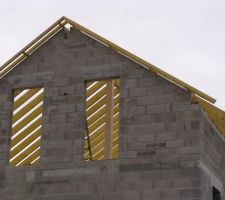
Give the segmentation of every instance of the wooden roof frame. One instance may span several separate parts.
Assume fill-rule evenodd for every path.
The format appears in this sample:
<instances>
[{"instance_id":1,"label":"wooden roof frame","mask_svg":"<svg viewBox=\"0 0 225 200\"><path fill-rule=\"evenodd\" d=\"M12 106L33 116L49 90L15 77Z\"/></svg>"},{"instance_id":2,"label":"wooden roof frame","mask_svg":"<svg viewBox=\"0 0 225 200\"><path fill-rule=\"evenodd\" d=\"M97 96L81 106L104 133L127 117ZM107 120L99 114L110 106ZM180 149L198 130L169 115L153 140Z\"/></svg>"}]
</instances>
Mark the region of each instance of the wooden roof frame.
<instances>
[{"instance_id":1,"label":"wooden roof frame","mask_svg":"<svg viewBox=\"0 0 225 200\"><path fill-rule=\"evenodd\" d=\"M177 85L206 100L212 103L215 103L216 101L214 98L202 92L188 84L171 75L155 66L137 56L117 45L95 33L91 31L77 23L63 16L31 42L27 45L20 51L14 56L10 59L4 64L0 67L0 79L4 76L16 66L30 55L43 44L59 31L67 24L69 24L74 28L93 38L110 47L119 53L127 57L137 63L143 66L153 72L161 76Z\"/></svg>"},{"instance_id":2,"label":"wooden roof frame","mask_svg":"<svg viewBox=\"0 0 225 200\"><path fill-rule=\"evenodd\" d=\"M95 33L75 22L68 18L63 16L37 37L4 64L0 68L0 79L4 77L8 73L12 70L20 63L46 42L57 33L64 28L64 26L68 24L77 30L102 43L131 60L148 69L152 72L164 78L182 88L192 93L194 96L198 98L198 102L200 102L200 105L206 104L209 106L201 106L209 114L215 111L215 112L220 113L218 118L219 122L224 123L224 127L220 130L224 129L223 133L225 136L225 126L224 120L225 116L225 112L219 109L213 105L216 101L214 98L206 94L192 86L173 76L155 66L139 57L117 45ZM215 125L217 120L214 120ZM195 98L194 102L196 102L196 98Z\"/></svg>"}]
</instances>

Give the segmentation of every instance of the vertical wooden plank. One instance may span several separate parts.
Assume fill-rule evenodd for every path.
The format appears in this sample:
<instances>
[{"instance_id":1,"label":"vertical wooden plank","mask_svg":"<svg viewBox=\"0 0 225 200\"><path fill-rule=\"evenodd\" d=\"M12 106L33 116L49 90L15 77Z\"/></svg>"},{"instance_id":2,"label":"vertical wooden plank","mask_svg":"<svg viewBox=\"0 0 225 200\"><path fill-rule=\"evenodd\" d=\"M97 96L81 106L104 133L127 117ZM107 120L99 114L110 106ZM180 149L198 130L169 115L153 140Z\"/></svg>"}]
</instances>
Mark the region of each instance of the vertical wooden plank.
<instances>
[{"instance_id":1,"label":"vertical wooden plank","mask_svg":"<svg viewBox=\"0 0 225 200\"><path fill-rule=\"evenodd\" d=\"M112 144L113 138L112 140L113 126L113 115L114 97L114 80L107 80L106 83L106 118L105 135L105 159L112 159Z\"/></svg>"}]
</instances>

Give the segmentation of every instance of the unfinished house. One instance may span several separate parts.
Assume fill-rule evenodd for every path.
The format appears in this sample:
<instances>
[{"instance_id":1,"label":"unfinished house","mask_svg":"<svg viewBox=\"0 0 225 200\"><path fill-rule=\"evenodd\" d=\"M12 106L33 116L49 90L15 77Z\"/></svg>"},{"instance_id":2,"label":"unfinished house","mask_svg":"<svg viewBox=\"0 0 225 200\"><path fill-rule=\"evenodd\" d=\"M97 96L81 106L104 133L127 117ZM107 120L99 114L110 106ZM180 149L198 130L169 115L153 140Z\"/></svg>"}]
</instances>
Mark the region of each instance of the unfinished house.
<instances>
[{"instance_id":1,"label":"unfinished house","mask_svg":"<svg viewBox=\"0 0 225 200\"><path fill-rule=\"evenodd\" d=\"M214 105L215 99L187 84L127 51L67 18L62 17L0 68L0 200L7 200L218 200L225 199L224 189L225 179L225 143L224 139L225 131L225 113Z\"/></svg>"}]
</instances>

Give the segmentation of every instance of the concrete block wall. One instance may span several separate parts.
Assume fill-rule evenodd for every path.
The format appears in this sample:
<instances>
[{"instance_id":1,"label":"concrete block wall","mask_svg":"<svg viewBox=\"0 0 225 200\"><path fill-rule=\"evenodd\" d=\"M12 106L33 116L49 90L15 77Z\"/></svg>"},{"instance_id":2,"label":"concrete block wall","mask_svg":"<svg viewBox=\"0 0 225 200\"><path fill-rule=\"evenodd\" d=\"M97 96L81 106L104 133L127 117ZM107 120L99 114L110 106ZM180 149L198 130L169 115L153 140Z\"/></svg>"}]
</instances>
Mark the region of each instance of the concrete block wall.
<instances>
[{"instance_id":1,"label":"concrete block wall","mask_svg":"<svg viewBox=\"0 0 225 200\"><path fill-rule=\"evenodd\" d=\"M199 163L202 153L203 122L202 112L198 105L191 104L191 94L121 55L100 43L77 31L73 30L65 34L62 30L0 81L0 146L0 195L2 199L11 200L29 199L36 200L60 200L65 199L90 200L145 200L149 199L160 200L172 199L193 200L212 199L211 180L207 172L203 170ZM120 122L119 145L119 159L87 162L83 160L83 141L85 125L85 81L89 80L113 78L118 76L121 80L120 93ZM41 149L41 163L39 167L30 166L13 168L8 165L11 127L12 105L12 89L17 88L25 88L39 86L44 86L44 104Z\"/></svg>"},{"instance_id":2,"label":"concrete block wall","mask_svg":"<svg viewBox=\"0 0 225 200\"><path fill-rule=\"evenodd\" d=\"M225 142L224 137L222 136L216 128L214 124L208 118L206 113L202 110L202 116L203 116L201 124L202 127L201 140L200 144L201 148L201 164L208 175L211 182L221 193L222 194L224 200L225 196L224 186L225 182L225 170L224 172L225 164L224 160Z\"/></svg>"}]
</instances>

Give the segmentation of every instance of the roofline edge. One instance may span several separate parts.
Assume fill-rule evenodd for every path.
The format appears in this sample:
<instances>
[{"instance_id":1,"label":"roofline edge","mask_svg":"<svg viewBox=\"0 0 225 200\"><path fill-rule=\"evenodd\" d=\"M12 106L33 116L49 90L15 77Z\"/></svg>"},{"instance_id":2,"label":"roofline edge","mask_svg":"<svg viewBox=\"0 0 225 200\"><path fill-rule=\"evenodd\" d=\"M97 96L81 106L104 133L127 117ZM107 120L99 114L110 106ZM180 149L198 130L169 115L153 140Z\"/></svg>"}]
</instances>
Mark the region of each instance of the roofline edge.
<instances>
[{"instance_id":1,"label":"roofline edge","mask_svg":"<svg viewBox=\"0 0 225 200\"><path fill-rule=\"evenodd\" d=\"M79 24L68 18L64 16L60 18L53 24L28 44L21 50L5 63L0 67L0 78L4 77L5 75L31 54L33 53L33 51L28 55L27 56L26 51L34 45L39 40L46 35L55 27L59 25L63 26L68 23L68 24L72 25L75 29L79 30L95 39L100 41L113 49L119 53L120 53L137 63L147 68L153 72L160 75L166 79L194 94L197 95L213 104L216 102L216 99L204 93L179 79L172 75L164 71L150 63L139 57L119 46L95 33ZM41 43L34 51L42 45ZM10 66L9 70L6 69L7 66ZM14 64L14 62L18 60L20 61ZM48 39L48 38L43 42L44 44ZM20 59L21 56L21 61Z\"/></svg>"}]
</instances>

